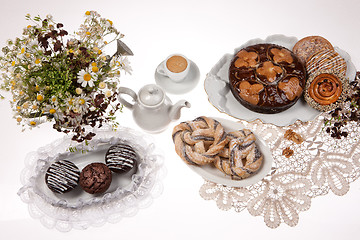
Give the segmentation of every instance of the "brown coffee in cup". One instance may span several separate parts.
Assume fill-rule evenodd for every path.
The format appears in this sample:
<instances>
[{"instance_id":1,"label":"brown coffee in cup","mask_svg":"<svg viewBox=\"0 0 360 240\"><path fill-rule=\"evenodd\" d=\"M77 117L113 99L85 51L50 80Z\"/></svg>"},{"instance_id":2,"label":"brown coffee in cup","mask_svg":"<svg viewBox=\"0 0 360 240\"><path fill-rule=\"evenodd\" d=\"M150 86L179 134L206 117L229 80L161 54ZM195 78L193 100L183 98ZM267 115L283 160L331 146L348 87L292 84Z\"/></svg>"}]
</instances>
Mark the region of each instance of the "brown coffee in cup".
<instances>
[{"instance_id":1,"label":"brown coffee in cup","mask_svg":"<svg viewBox=\"0 0 360 240\"><path fill-rule=\"evenodd\" d=\"M176 73L179 73L184 71L187 67L187 61L184 57L176 55L174 55L168 59L166 63L166 67L167 67L169 71Z\"/></svg>"}]
</instances>

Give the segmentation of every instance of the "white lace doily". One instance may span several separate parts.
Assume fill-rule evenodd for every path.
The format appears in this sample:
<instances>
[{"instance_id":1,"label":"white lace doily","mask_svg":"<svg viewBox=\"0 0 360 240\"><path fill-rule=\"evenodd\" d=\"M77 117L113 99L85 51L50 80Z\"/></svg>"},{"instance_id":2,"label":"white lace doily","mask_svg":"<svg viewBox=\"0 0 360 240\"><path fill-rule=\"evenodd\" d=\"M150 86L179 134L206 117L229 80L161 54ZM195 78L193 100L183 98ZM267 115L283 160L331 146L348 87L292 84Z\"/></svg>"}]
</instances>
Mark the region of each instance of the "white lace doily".
<instances>
[{"instance_id":1,"label":"white lace doily","mask_svg":"<svg viewBox=\"0 0 360 240\"><path fill-rule=\"evenodd\" d=\"M282 223L292 226L298 225L299 213L310 208L312 198L328 194L330 192L340 196L348 192L350 183L360 177L360 125L356 122L349 122L344 129L348 133L348 137L340 140L333 138L324 130L324 118L328 113L323 113L311 121L305 123L300 121L286 127L279 127L272 124L265 124L258 120L252 122L240 121L245 126L264 138L271 150L274 158L271 172L262 180L256 184L247 187L239 188L230 187L206 181L199 190L202 199L215 201L219 209L224 210L234 209L237 213L247 209L252 216L262 216L267 226L271 228L276 228ZM284 134L287 129L291 129L302 136L305 142L298 144L284 138ZM282 155L282 151L288 147L295 152L289 159Z\"/></svg>"},{"instance_id":2,"label":"white lace doily","mask_svg":"<svg viewBox=\"0 0 360 240\"><path fill-rule=\"evenodd\" d=\"M25 167L21 175L21 180L23 187L19 190L18 194L24 202L28 204L29 213L34 218L39 219L44 226L48 228L55 228L61 231L69 231L73 228L78 229L85 229L91 226L100 226L108 222L112 223L117 222L124 217L130 217L135 215L139 209L150 206L154 198L159 196L162 192L162 179L165 173L163 165L163 157L161 153L154 144L153 138L128 128L120 128L115 131L109 129L103 128L95 131L96 135L87 145L83 143L79 144L71 140L71 136L67 136L37 150L28 154L25 161ZM69 146L73 149L90 151L88 154L92 154L92 151L96 152L99 147L105 144L116 144L120 142L126 142L131 143L138 153L139 157L138 167L136 173L134 173L126 186L116 187L113 190L99 196L87 197L82 196L71 201L64 197L57 195L48 193L44 190L45 181L43 175L50 163L59 158L70 156L75 153L69 152Z\"/></svg>"}]
</instances>

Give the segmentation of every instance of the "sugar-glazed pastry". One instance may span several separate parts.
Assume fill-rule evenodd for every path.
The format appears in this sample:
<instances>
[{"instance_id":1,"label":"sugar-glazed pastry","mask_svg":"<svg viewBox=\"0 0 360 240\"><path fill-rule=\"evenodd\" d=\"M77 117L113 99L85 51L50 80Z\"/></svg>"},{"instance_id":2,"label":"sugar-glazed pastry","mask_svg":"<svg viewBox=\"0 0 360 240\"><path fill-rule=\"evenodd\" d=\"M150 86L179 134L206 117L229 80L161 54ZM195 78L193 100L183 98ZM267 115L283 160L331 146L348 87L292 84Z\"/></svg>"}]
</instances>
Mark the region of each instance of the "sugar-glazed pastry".
<instances>
[{"instance_id":1,"label":"sugar-glazed pastry","mask_svg":"<svg viewBox=\"0 0 360 240\"><path fill-rule=\"evenodd\" d=\"M292 50L300 59L304 64L312 55L321 51L328 50L334 50L333 46L332 45L329 41L324 38L320 36L310 36L303 38L297 42L294 46Z\"/></svg>"},{"instance_id":2,"label":"sugar-glazed pastry","mask_svg":"<svg viewBox=\"0 0 360 240\"><path fill-rule=\"evenodd\" d=\"M230 88L235 98L245 107L253 111L263 113L277 113L285 110L295 104L302 94L305 87L306 73L305 67L294 53L284 47L273 44L256 44L242 49L235 54L229 68L229 82Z\"/></svg>"},{"instance_id":3,"label":"sugar-glazed pastry","mask_svg":"<svg viewBox=\"0 0 360 240\"><path fill-rule=\"evenodd\" d=\"M306 67L308 75L311 76L315 74L318 75L317 72L320 71L325 71L330 70L339 74L344 77L346 76L347 65L345 60L336 52L331 50L325 50L314 54L311 58L310 57L306 63Z\"/></svg>"},{"instance_id":4,"label":"sugar-glazed pastry","mask_svg":"<svg viewBox=\"0 0 360 240\"><path fill-rule=\"evenodd\" d=\"M118 145L114 145L109 148L105 155L105 161L110 170L117 173L125 173L129 171L136 165L137 161L137 155L135 151L130 145L126 144L116 144Z\"/></svg>"},{"instance_id":5,"label":"sugar-glazed pastry","mask_svg":"<svg viewBox=\"0 0 360 240\"><path fill-rule=\"evenodd\" d=\"M50 165L50 166L47 170L45 177L45 181L47 185L50 190L56 193L62 194L68 192L72 190L77 186L79 181L80 171L77 166L73 163L67 160L59 160Z\"/></svg>"},{"instance_id":6,"label":"sugar-glazed pastry","mask_svg":"<svg viewBox=\"0 0 360 240\"><path fill-rule=\"evenodd\" d=\"M190 164L199 165L203 165L214 162L219 159L218 154L222 151L228 140L227 139L225 130L219 122L213 119L202 116L197 118L192 121L183 122L178 125L174 127L172 135L173 141L175 145L175 151L186 163Z\"/></svg>"},{"instance_id":7,"label":"sugar-glazed pastry","mask_svg":"<svg viewBox=\"0 0 360 240\"><path fill-rule=\"evenodd\" d=\"M346 98L348 94L349 88L349 84L347 79L343 75L333 71L320 71L310 76L307 82L306 89L304 96L307 103L312 107L320 111L329 111L338 107Z\"/></svg>"},{"instance_id":8,"label":"sugar-glazed pastry","mask_svg":"<svg viewBox=\"0 0 360 240\"><path fill-rule=\"evenodd\" d=\"M248 177L257 172L260 168L262 164L263 160L263 156L259 150L255 142L256 138L254 134L248 129L245 129L230 133L228 135L229 142L228 145L220 155L221 156L218 160L214 162L215 167L221 171L235 179L243 179Z\"/></svg>"}]
</instances>

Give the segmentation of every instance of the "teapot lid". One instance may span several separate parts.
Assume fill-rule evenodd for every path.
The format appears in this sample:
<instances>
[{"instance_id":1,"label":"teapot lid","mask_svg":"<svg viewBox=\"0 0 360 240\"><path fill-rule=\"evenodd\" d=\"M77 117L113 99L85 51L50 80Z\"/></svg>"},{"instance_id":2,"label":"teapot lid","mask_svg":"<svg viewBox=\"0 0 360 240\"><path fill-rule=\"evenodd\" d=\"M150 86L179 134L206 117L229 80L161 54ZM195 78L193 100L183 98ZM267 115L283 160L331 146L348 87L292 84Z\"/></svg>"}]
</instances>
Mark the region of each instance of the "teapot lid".
<instances>
[{"instance_id":1,"label":"teapot lid","mask_svg":"<svg viewBox=\"0 0 360 240\"><path fill-rule=\"evenodd\" d=\"M164 92L158 85L152 84L148 84L150 85L146 85L139 90L139 99L144 105L151 106L155 106L159 104L163 101L164 97Z\"/></svg>"}]
</instances>

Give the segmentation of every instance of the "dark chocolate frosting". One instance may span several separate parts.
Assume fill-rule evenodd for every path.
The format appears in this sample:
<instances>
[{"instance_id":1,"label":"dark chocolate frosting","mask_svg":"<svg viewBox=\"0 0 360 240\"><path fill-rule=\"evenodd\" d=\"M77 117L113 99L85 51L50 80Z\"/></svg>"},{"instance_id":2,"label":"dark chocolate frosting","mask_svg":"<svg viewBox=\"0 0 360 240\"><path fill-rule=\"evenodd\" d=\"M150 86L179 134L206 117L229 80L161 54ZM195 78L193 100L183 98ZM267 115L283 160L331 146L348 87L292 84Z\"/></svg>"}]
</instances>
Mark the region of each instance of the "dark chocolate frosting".
<instances>
[{"instance_id":1,"label":"dark chocolate frosting","mask_svg":"<svg viewBox=\"0 0 360 240\"><path fill-rule=\"evenodd\" d=\"M306 74L305 68L296 55L284 47L273 44L256 44L242 49L236 54L232 60L229 70L230 89L237 100L247 108L254 111L262 113L277 113L285 110L294 105L301 96L304 88L305 88Z\"/></svg>"},{"instance_id":2,"label":"dark chocolate frosting","mask_svg":"<svg viewBox=\"0 0 360 240\"><path fill-rule=\"evenodd\" d=\"M106 163L110 170L111 170L118 173L124 173L130 171L134 166L137 162L137 155L134 149L130 146L126 144L118 144L110 147L107 152L105 156L105 159Z\"/></svg>"},{"instance_id":3,"label":"dark chocolate frosting","mask_svg":"<svg viewBox=\"0 0 360 240\"><path fill-rule=\"evenodd\" d=\"M48 169L45 175L45 181L50 190L51 190L56 193L60 193L60 194L68 192L75 188L78 185L80 172L77 166L71 162L66 160L60 160L55 162L48 168Z\"/></svg>"}]
</instances>

